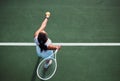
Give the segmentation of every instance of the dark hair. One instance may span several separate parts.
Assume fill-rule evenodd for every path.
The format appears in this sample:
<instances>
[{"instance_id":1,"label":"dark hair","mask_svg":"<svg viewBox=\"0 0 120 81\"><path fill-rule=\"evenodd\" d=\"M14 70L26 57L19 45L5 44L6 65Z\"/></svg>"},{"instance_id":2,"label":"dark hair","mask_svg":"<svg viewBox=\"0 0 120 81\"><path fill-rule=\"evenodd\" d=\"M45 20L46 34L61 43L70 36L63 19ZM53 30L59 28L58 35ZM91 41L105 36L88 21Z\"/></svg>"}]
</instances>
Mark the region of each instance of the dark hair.
<instances>
[{"instance_id":1,"label":"dark hair","mask_svg":"<svg viewBox=\"0 0 120 81\"><path fill-rule=\"evenodd\" d=\"M44 49L45 52L47 50L47 46L45 44L47 40L48 39L46 34L41 32L40 32L38 36L39 47L41 48L41 53Z\"/></svg>"}]
</instances>

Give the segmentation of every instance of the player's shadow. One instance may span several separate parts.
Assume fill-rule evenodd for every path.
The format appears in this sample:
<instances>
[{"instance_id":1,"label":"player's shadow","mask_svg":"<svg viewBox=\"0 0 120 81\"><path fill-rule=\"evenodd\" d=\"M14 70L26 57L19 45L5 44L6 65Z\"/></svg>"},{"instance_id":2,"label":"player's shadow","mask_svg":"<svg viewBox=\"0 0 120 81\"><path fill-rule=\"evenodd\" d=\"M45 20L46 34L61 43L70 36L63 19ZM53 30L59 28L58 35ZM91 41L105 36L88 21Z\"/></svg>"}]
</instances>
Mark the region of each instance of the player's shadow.
<instances>
[{"instance_id":1,"label":"player's shadow","mask_svg":"<svg viewBox=\"0 0 120 81\"><path fill-rule=\"evenodd\" d=\"M38 65L42 58L38 57L37 61L34 68L32 76L31 81L35 81L37 76L37 73L36 73ZM44 80L39 80L42 81Z\"/></svg>"}]
</instances>

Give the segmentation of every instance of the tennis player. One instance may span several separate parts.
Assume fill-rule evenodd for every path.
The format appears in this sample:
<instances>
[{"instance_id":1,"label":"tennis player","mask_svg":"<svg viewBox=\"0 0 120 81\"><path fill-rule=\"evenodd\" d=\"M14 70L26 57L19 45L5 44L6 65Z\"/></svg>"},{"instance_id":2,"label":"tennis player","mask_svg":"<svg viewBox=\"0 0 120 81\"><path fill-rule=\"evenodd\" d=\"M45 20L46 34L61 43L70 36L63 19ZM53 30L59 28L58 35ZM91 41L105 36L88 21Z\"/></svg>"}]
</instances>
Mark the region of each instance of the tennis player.
<instances>
[{"instance_id":1,"label":"tennis player","mask_svg":"<svg viewBox=\"0 0 120 81\"><path fill-rule=\"evenodd\" d=\"M48 35L46 31L45 30L46 26L50 16L50 14L46 14L45 18L42 23L38 30L34 33L34 40L36 44L36 48L37 54L39 57L46 58L52 54L53 54L53 50L59 49L58 50L62 47L58 45L53 45L51 40L50 39L49 37L48 39ZM50 65L52 63L52 59L51 61L49 60L45 63L47 63L47 66L46 67Z\"/></svg>"}]
</instances>

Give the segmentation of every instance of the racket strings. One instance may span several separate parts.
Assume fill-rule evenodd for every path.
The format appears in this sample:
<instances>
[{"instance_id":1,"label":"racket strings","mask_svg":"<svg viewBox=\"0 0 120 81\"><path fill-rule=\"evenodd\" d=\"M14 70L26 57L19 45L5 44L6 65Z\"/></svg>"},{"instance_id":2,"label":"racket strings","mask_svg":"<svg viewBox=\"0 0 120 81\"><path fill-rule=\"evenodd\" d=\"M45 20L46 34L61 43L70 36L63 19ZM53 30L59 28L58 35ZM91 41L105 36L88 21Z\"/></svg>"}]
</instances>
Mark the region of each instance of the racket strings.
<instances>
[{"instance_id":1,"label":"racket strings","mask_svg":"<svg viewBox=\"0 0 120 81\"><path fill-rule=\"evenodd\" d=\"M44 80L48 80L49 79L55 74L57 67L56 55L58 51L59 50L55 50L53 54L47 58L42 60L39 64L37 70L37 75L40 79Z\"/></svg>"},{"instance_id":2,"label":"racket strings","mask_svg":"<svg viewBox=\"0 0 120 81\"><path fill-rule=\"evenodd\" d=\"M38 70L39 76L44 79L51 77L51 76L54 72L56 67L55 63L56 65L55 60L51 59L50 60L51 64L46 64L49 66L45 67L46 63L46 61L42 62ZM52 62L51 63L51 61L52 61Z\"/></svg>"}]
</instances>

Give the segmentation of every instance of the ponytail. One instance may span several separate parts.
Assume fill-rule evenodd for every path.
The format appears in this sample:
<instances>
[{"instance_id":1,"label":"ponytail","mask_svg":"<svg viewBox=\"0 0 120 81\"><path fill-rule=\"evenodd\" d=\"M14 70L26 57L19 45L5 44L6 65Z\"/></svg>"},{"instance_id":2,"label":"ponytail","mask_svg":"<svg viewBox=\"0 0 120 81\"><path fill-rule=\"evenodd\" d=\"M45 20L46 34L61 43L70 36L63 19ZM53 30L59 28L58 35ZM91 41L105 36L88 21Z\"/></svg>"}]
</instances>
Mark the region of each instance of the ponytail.
<instances>
[{"instance_id":1,"label":"ponytail","mask_svg":"<svg viewBox=\"0 0 120 81\"><path fill-rule=\"evenodd\" d=\"M47 40L48 39L46 34L41 32L42 33L39 33L38 37L39 47L41 48L41 52L44 51L45 51L47 50L47 46L45 44Z\"/></svg>"}]
</instances>

